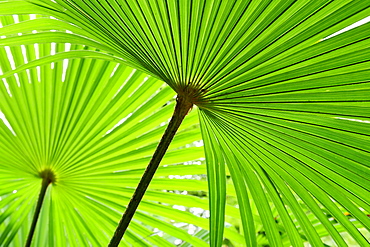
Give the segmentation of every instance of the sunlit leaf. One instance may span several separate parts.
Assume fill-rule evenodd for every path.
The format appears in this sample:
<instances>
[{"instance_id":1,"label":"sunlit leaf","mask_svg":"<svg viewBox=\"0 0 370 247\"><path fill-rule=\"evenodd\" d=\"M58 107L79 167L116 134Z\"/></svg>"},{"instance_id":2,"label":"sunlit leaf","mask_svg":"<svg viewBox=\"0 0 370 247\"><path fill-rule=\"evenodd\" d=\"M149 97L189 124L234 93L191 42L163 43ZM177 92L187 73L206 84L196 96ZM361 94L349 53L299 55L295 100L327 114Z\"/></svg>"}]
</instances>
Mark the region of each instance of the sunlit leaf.
<instances>
[{"instance_id":1,"label":"sunlit leaf","mask_svg":"<svg viewBox=\"0 0 370 247\"><path fill-rule=\"evenodd\" d=\"M370 130L369 69L370 23L365 24L332 37L334 33L370 15L370 4L366 1L355 0L221 1L186 0L174 1L52 1L30 0L18 14L35 13L54 17L55 30L51 32L47 23L40 26L36 21L27 21L15 27L16 32L11 34L12 27L4 27L8 37L1 39L3 46L50 42L64 42L93 46L107 56L122 59L131 65L151 75L153 81L166 83L179 94L186 94L198 108L207 161L208 183L210 191L211 227L210 240L211 246L220 246L223 242L225 199L228 191L225 178L227 169L231 174L238 198L246 244L252 246L266 240L255 232L255 222L261 221L270 246L292 245L301 247L306 240L315 246L323 245L321 237L330 236L338 246L347 246L346 241L340 233L346 231L361 247L369 244L361 228L370 229L369 217L370 178ZM74 132L69 128L60 139L68 144L58 148L58 153L66 151L72 160L84 162L77 170L80 174L95 158L101 168L96 174L115 165L103 148L108 141L115 142L114 146L123 145L120 138L135 124L129 123L106 137L107 141L97 144L89 130L82 133L92 137L86 145L79 140L75 145L82 152L67 150L72 140L66 137ZM17 160L30 162L39 159L38 150L42 151L47 138L39 133L39 119L33 116L43 116L43 109L49 109L46 103L40 110L30 107L36 114L24 114L24 98L15 109L24 119L17 119L9 112L3 111L16 133L24 133L19 145L30 154ZM28 120L31 124L31 132L21 128L18 122ZM67 116L64 121L75 123L76 119L63 111L57 116ZM9 1L0 3L4 8L2 14L10 14ZM119 116L105 116L102 121L118 122ZM173 150L180 163L187 153ZM83 107L72 100L67 104L73 110ZM95 131L100 125L85 121L82 126L91 126ZM82 68L80 77L88 74L88 69ZM76 95L84 95L81 88L76 87ZM135 110L134 105L125 112L126 116ZM137 159L146 162L139 150ZM77 78L78 64L71 76ZM30 35L16 36L19 30ZM142 166L134 162L130 170ZM343 212L349 212L354 220L350 220ZM10 86L10 91L17 85L14 81ZM252 207L257 207L258 213L256 217ZM123 100L129 100L128 95L121 95ZM124 162L130 162L129 158L120 157ZM3 150L9 150L10 141ZM41 30L34 34L30 34L32 30ZM284 231L290 231L287 235L280 234ZM63 163L70 160L62 157ZM100 134L109 129L102 128ZM8 130L6 136L12 137ZM278 216L280 224L275 222ZM76 236L81 242L82 236Z\"/></svg>"}]
</instances>

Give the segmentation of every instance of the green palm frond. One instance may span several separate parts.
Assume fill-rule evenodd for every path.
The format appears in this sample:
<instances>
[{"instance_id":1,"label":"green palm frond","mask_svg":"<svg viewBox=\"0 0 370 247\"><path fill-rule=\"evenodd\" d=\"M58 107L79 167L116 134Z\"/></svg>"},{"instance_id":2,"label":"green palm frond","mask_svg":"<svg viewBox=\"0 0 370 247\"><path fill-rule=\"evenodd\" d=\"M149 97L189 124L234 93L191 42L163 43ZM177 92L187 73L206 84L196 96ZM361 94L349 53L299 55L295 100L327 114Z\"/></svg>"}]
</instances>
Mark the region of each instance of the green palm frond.
<instances>
[{"instance_id":1,"label":"green palm frond","mask_svg":"<svg viewBox=\"0 0 370 247\"><path fill-rule=\"evenodd\" d=\"M370 5L367 1L357 0L220 1L187 0L171 1L43 1L32 0L21 3L23 8L18 11L11 8L13 1L1 2L0 14L39 14L56 18L50 21L29 20L4 28L8 36L0 40L3 46L36 43L65 42L96 47L106 58L121 59L125 63L145 72L167 84L179 94L186 94L199 109L200 124L204 141L210 199L211 221L210 241L212 246L221 246L223 239L227 171L231 174L239 204L243 232L247 246L257 246L260 238L256 233L256 221L261 221L270 246L301 246L307 241L314 246L322 246L322 236L330 236L338 246L347 246L340 232L347 232L360 246L367 246L369 241L359 229L369 229L370 195L370 130L369 70L370 22L329 38L334 33L370 15ZM5 116L18 128L15 117L4 111ZM182 149L170 162L181 162ZM26 136L22 145L33 140L33 136ZM123 126L118 131L129 131L130 125ZM36 142L44 146L45 136ZM288 240L283 238L283 229L287 234ZM17 37L17 31L25 34ZM34 123L34 132L39 130ZM254 211L254 206L258 211L258 217ZM347 218L345 211L353 217ZM114 122L118 118L106 120ZM88 146L81 150L90 150Z\"/></svg>"},{"instance_id":2,"label":"green palm frond","mask_svg":"<svg viewBox=\"0 0 370 247\"><path fill-rule=\"evenodd\" d=\"M41 184L40 173L45 170L51 170L57 178L48 190L37 227L33 246L83 246L88 245L101 246L106 244L146 165L167 123L174 104L174 92L161 81L129 67L113 62L88 58L59 61L51 63L43 58L66 50L66 44L38 44L40 45L15 46L8 49L1 48L1 71L7 75L1 88L0 108L2 119L0 123L0 170L1 174L0 199L1 220L0 241L2 246L21 246L25 243ZM174 190L207 191L206 182L201 180L175 179L169 175L186 175L205 174L205 164L190 164L195 160L204 157L203 149L193 143L201 139L197 115L194 110L188 116L171 145L154 180L124 240L131 244L143 246L166 246L171 244L151 231L155 227L168 234L196 246L206 246L205 242L172 225L172 221L190 223L209 230L208 221L195 215L172 208L173 204L208 209L207 201L191 196L169 193ZM25 58L29 61L41 57L38 61L45 61L38 67L30 66L11 76L12 61L8 58L11 54L15 66L22 68ZM238 235L237 231L229 229L230 239ZM71 46L72 50L88 50L82 46ZM11 22L12 18L3 17L2 23ZM190 161L189 165L181 164Z\"/></svg>"}]
</instances>

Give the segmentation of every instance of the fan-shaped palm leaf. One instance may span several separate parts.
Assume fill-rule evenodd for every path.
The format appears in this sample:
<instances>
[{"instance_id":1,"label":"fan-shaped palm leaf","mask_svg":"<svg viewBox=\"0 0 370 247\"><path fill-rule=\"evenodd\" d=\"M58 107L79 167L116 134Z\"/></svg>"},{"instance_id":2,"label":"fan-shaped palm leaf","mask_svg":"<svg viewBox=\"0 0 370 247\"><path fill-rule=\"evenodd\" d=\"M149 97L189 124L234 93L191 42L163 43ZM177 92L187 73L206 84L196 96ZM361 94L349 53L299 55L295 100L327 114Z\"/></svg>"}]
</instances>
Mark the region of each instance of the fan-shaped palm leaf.
<instances>
[{"instance_id":1,"label":"fan-shaped palm leaf","mask_svg":"<svg viewBox=\"0 0 370 247\"><path fill-rule=\"evenodd\" d=\"M321 240L312 223L317 219L340 247L346 245L332 217L362 246L369 243L357 229L361 226L369 230L370 224L365 212L369 212L369 163L370 158L369 141L369 47L370 27L366 24L331 38L325 38L359 20L370 15L370 5L367 1L337 0L308 1L304 0L274 1L96 1L34 1L22 2L24 8L15 13L40 13L56 17L57 34L48 32L54 24L45 24L38 29L38 23L25 22L15 27L18 32L36 29L42 31L28 36L12 37L1 40L4 45L38 42L62 38L67 42L93 45L114 55L164 81L179 94L191 94L191 102L198 105L206 154L211 204L211 245L219 246L222 240L225 194L225 163L230 170L238 196L247 246L256 246L254 219L249 203L251 199L255 202L271 246L283 246L275 216L270 208L274 204L284 226L289 232L290 244L301 247L306 239L313 245L323 245ZM3 14L14 13L9 2L4 2ZM356 220L356 224L344 216L342 208L352 214ZM307 208L311 214L314 218L307 217ZM73 28L74 34L64 32Z\"/></svg>"},{"instance_id":2,"label":"fan-shaped palm leaf","mask_svg":"<svg viewBox=\"0 0 370 247\"><path fill-rule=\"evenodd\" d=\"M165 127L173 107L174 92L162 82L132 68L108 61L91 59L72 59L46 64L52 54L65 51L65 44L54 44L1 48L1 70L4 84L0 88L1 92L0 151L0 169L1 173L0 200L0 242L2 246L23 246L26 240L41 185L40 177L44 171L51 171L56 177L46 195L34 241L34 246L83 246L91 244L95 246L105 245L137 183ZM151 232L152 226L194 245L205 246L205 242L172 225L170 221L192 223L208 230L208 220L171 208L176 204L207 209L207 201L190 196L174 194L162 191L181 190L195 191L208 189L204 180L170 179L169 175L205 174L205 165L170 165L203 158L203 148L195 146L193 142L201 139L195 111L188 116L162 162L165 166L160 168L125 239L126 244L168 246L169 242ZM37 56L42 58L37 61L39 67L24 65L24 60L35 60ZM19 69L15 76L11 69L14 65L19 68L31 67L28 71ZM236 231L229 230L230 238L241 239ZM13 17L3 17L2 24L13 23ZM72 50L88 52L83 46L71 46Z\"/></svg>"}]
</instances>

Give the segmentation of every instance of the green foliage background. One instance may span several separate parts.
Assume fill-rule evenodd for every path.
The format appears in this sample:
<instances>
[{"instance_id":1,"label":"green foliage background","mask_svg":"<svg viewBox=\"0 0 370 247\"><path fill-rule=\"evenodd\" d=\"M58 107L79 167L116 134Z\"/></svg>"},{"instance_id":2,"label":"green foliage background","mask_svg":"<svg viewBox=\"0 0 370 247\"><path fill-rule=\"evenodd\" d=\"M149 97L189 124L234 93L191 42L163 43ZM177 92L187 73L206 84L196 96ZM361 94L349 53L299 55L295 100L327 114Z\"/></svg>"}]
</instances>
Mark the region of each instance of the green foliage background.
<instances>
[{"instance_id":1,"label":"green foliage background","mask_svg":"<svg viewBox=\"0 0 370 247\"><path fill-rule=\"evenodd\" d=\"M200 100L182 124L121 244L125 246L171 246L174 238L184 240L183 246L268 246L302 246L308 242L313 246L323 246L322 237L328 236L339 246L347 246L347 237L361 246L367 246L369 229L370 99L369 69L370 23L365 24L331 38L326 37L370 15L369 1L341 0L205 1L201 0L157 1L81 1L45 0L11 1L0 1L1 26L0 55L1 80L0 91L0 109L4 117L0 124L0 242L2 246L22 246L25 241L41 184L40 171L50 168L56 175L56 182L49 187L32 246L102 246L106 245L165 128L173 110L174 96L188 88L194 89ZM210 210L210 221L189 212L175 209L173 205ZM175 225L173 221L193 224L203 229L194 235ZM172 191L207 191L208 200L192 195L177 194ZM152 234L154 228L164 231L163 237ZM195 179L206 173L209 180ZM194 175L186 179L172 176ZM14 22L13 14L17 14L18 21ZM201 139L205 147L199 145Z\"/></svg>"}]
</instances>

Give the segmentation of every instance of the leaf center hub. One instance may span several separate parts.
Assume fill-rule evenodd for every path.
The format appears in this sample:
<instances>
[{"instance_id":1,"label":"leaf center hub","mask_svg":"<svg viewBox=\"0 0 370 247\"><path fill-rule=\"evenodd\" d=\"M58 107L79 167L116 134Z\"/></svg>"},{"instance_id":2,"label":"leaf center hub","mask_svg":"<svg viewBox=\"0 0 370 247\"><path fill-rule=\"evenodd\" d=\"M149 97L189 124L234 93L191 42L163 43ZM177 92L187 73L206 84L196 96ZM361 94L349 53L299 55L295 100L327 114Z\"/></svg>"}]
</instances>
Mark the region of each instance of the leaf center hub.
<instances>
[{"instance_id":1,"label":"leaf center hub","mask_svg":"<svg viewBox=\"0 0 370 247\"><path fill-rule=\"evenodd\" d=\"M39 173L39 175L43 180L45 182L48 184L53 183L55 183L56 179L55 172L48 168L43 170Z\"/></svg>"}]
</instances>

